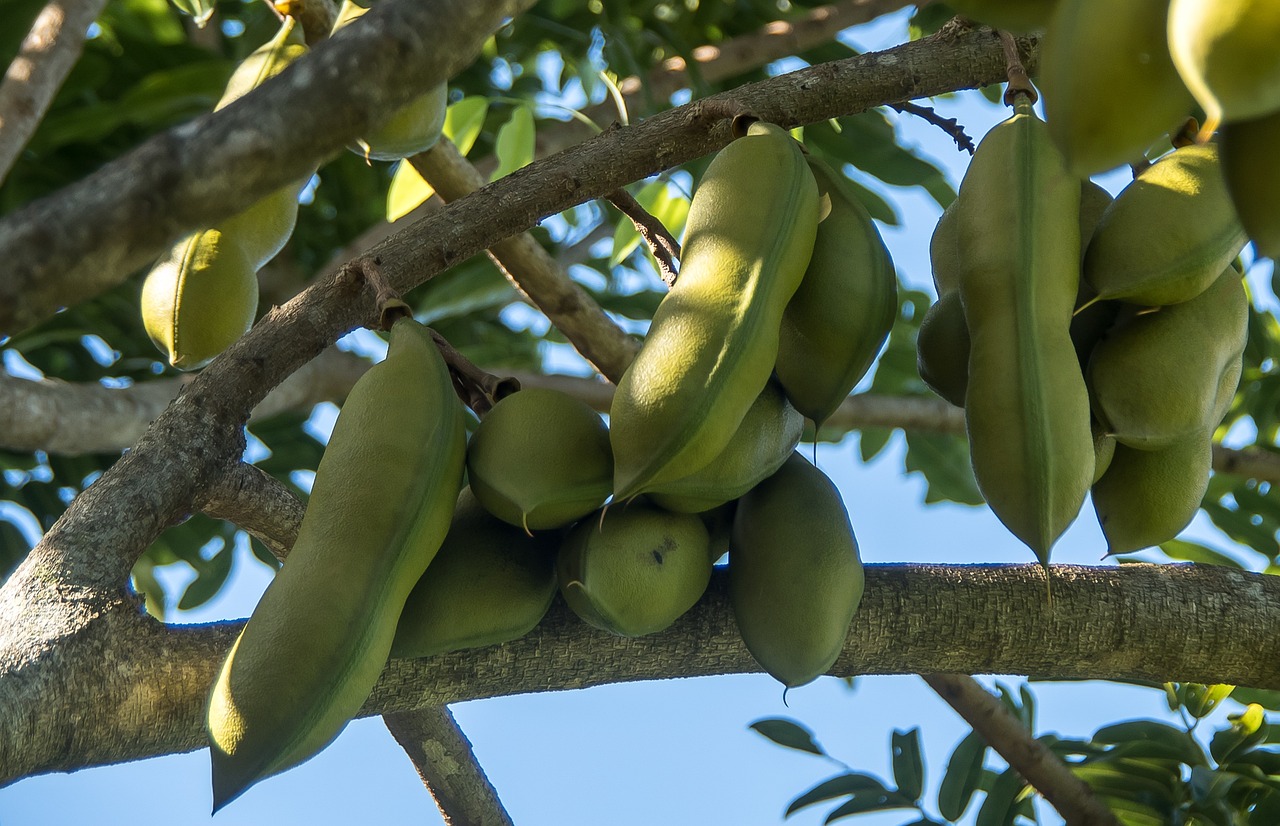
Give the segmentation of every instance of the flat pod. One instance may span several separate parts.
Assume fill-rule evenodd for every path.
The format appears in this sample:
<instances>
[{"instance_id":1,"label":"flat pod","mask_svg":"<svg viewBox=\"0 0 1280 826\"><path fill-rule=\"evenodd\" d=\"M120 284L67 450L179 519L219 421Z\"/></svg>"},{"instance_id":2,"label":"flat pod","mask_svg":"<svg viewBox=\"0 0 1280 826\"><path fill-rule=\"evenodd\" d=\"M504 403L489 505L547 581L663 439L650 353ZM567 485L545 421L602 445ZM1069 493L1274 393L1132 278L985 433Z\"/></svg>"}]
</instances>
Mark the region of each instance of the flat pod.
<instances>
[{"instance_id":1,"label":"flat pod","mask_svg":"<svg viewBox=\"0 0 1280 826\"><path fill-rule=\"evenodd\" d=\"M618 384L611 407L610 432L615 462L614 495L622 501L661 483L685 477L712 461L725 447L774 370L782 313L800 283L812 253L819 211L816 184L798 144L780 127L757 122L713 159L691 200L679 279L657 309L642 348Z\"/></svg>"},{"instance_id":2,"label":"flat pod","mask_svg":"<svg viewBox=\"0 0 1280 826\"><path fill-rule=\"evenodd\" d=\"M898 310L897 279L891 257L869 213L843 181L843 176L821 161L809 155L808 162L817 182L820 199L828 206L818 225L812 256L800 285L782 315L776 374L795 408L820 427L866 374L887 337Z\"/></svg>"},{"instance_id":3,"label":"flat pod","mask_svg":"<svg viewBox=\"0 0 1280 826\"><path fill-rule=\"evenodd\" d=\"M603 515L583 520L567 534L556 562L560 590L572 610L589 625L617 635L633 637L664 631L695 604L706 590L712 569L707 528L697 515L668 512L638 500L609 507Z\"/></svg>"},{"instance_id":4,"label":"flat pod","mask_svg":"<svg viewBox=\"0 0 1280 826\"><path fill-rule=\"evenodd\" d=\"M788 687L804 685L827 671L839 656L863 594L864 575L853 530L839 491L819 469L795 453L777 472L740 499L735 514L729 550L729 597L736 622L746 647L763 669Z\"/></svg>"},{"instance_id":5,"label":"flat pod","mask_svg":"<svg viewBox=\"0 0 1280 826\"><path fill-rule=\"evenodd\" d=\"M1280 132L1280 111L1252 120L1242 120L1225 124L1220 131L1222 167L1229 194L1244 229L1262 254L1272 258L1280 258Z\"/></svg>"},{"instance_id":6,"label":"flat pod","mask_svg":"<svg viewBox=\"0 0 1280 826\"><path fill-rule=\"evenodd\" d=\"M478 501L496 517L528 531L563 527L596 510L611 493L613 466L608 430L601 416L580 400L559 391L545 388L524 388L500 400L480 421L468 447L467 464L471 487Z\"/></svg>"},{"instance_id":7,"label":"flat pod","mask_svg":"<svg viewBox=\"0 0 1280 826\"><path fill-rule=\"evenodd\" d=\"M1280 110L1280 4L1272 0L1171 0L1168 19L1168 42L1177 69L1211 120L1228 122L1262 117Z\"/></svg>"},{"instance_id":8,"label":"flat pod","mask_svg":"<svg viewBox=\"0 0 1280 826\"><path fill-rule=\"evenodd\" d=\"M1212 285L1248 241L1226 189L1215 144L1185 146L1173 151L1142 172L1119 195L1104 214L1085 252L1084 277L1102 299L1116 299L1147 306L1162 306L1190 300Z\"/></svg>"},{"instance_id":9,"label":"flat pod","mask_svg":"<svg viewBox=\"0 0 1280 826\"><path fill-rule=\"evenodd\" d=\"M1152 450L1166 447L1216 425L1222 414L1219 407L1220 385L1229 380L1233 366L1237 365L1247 337L1248 301L1239 272L1228 266L1214 285L1194 300L1148 312L1131 310L1123 314L1094 348L1087 370L1093 408L1099 420L1120 443L1135 448Z\"/></svg>"},{"instance_id":10,"label":"flat pod","mask_svg":"<svg viewBox=\"0 0 1280 826\"><path fill-rule=\"evenodd\" d=\"M392 657L425 657L456 650L500 644L520 638L534 628L545 615L556 593L555 554L561 539L555 532L527 536L521 529L497 519L483 509L468 488L461 493L448 533L435 557L409 595L399 618L390 653Z\"/></svg>"},{"instance_id":11,"label":"flat pod","mask_svg":"<svg viewBox=\"0 0 1280 826\"><path fill-rule=\"evenodd\" d=\"M1071 0L1059 4L1050 22L1043 44L1040 77L1049 132L1072 171L1083 177L1143 158L1146 149L1168 131L1178 128L1191 110L1192 100L1170 58L1166 40L1167 0Z\"/></svg>"},{"instance_id":12,"label":"flat pod","mask_svg":"<svg viewBox=\"0 0 1280 826\"><path fill-rule=\"evenodd\" d=\"M1093 487L1092 496L1098 520L1108 544L1107 555L1121 554L1160 544L1176 537L1193 520L1208 487L1212 461L1212 430L1192 434L1164 448L1148 451L1117 445L1109 468Z\"/></svg>"},{"instance_id":13,"label":"flat pod","mask_svg":"<svg viewBox=\"0 0 1280 826\"><path fill-rule=\"evenodd\" d=\"M238 339L252 326L258 303L258 284L254 267L241 247L218 231L210 229L193 234L180 241L151 268L144 281L141 294L141 312L145 328L152 341L167 357L171 365L181 370L194 370L207 364Z\"/></svg>"},{"instance_id":14,"label":"flat pod","mask_svg":"<svg viewBox=\"0 0 1280 826\"><path fill-rule=\"evenodd\" d=\"M258 781L308 759L335 738L363 704L385 664L405 598L427 568L446 535L462 480L465 444L464 414L446 367L428 331L410 319L400 319L393 326L387 358L361 377L345 401L319 466L297 540L287 560L268 587L223 664L210 694L206 722L211 748L215 812Z\"/></svg>"},{"instance_id":15,"label":"flat pod","mask_svg":"<svg viewBox=\"0 0 1280 826\"><path fill-rule=\"evenodd\" d=\"M995 515L1046 564L1053 543L1077 515L1093 478L1094 458L1087 392L1069 330L1079 286L1081 185L1070 173L1025 96L1018 96L1015 115L992 129L979 145L960 188L961 297L971 341L965 409L971 456L977 484Z\"/></svg>"},{"instance_id":16,"label":"flat pod","mask_svg":"<svg viewBox=\"0 0 1280 826\"><path fill-rule=\"evenodd\" d=\"M776 382L770 381L748 411L738 429L722 453L701 469L686 477L657 485L646 496L661 508L677 512L696 513L710 510L739 497L776 471L791 454L800 440L804 427L804 418L790 403Z\"/></svg>"}]
</instances>

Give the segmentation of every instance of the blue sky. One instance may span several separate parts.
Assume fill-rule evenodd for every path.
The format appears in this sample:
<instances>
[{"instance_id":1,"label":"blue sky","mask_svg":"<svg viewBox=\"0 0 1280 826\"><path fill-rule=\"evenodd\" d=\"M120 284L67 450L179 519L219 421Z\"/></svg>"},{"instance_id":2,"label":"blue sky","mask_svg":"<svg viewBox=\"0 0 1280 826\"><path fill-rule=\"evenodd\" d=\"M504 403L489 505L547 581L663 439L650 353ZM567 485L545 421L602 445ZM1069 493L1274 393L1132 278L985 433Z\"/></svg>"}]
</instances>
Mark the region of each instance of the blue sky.
<instances>
[{"instance_id":1,"label":"blue sky","mask_svg":"<svg viewBox=\"0 0 1280 826\"><path fill-rule=\"evenodd\" d=\"M516 823L526 826L609 823L618 826L700 822L778 824L790 799L844 768L838 763L778 748L747 728L760 717L787 716L809 726L831 754L852 768L889 779L889 740L893 729L923 729L928 799L935 792L946 758L968 728L916 677L862 677L853 690L829 677L789 693L784 706L781 686L765 675L638 683L456 704L453 710ZM1031 554L984 509L947 504L923 507L924 485L918 476L904 474L902 436L867 466L858 461L856 433L837 445L819 446L818 463L836 482L845 498L865 562L1030 562ZM408 760L377 717L352 723L333 745L311 761L252 789L216 816L218 824L442 823ZM175 825L208 823L211 799L207 751L24 780L0 792L0 826L95 823L104 826L152 821ZM1130 717L1171 719L1160 692L1104 683L1036 685L1040 732L1086 737L1104 723ZM940 210L922 191L894 189L888 193L903 218L900 228L882 228L904 284L931 291L926 243ZM244 617L270 575L242 549L233 579L217 600L174 621L195 622ZM950 138L919 120L900 116L900 135L946 169L957 184L968 157L957 152ZM1089 504L1053 551L1054 562L1098 564L1105 546ZM975 140L1006 114L973 92L938 104L944 116L958 116ZM851 32L849 42L866 51L886 47L902 39L902 15ZM1201 515L1185 535L1224 548L1231 546ZM791 817L790 824L819 825L831 806L818 806ZM874 826L907 823L912 813L898 812L853 820ZM1099 181L1114 191L1128 175L1115 172ZM1269 268L1260 267L1251 276L1266 285ZM1043 805L1044 823L1061 822Z\"/></svg>"}]
</instances>

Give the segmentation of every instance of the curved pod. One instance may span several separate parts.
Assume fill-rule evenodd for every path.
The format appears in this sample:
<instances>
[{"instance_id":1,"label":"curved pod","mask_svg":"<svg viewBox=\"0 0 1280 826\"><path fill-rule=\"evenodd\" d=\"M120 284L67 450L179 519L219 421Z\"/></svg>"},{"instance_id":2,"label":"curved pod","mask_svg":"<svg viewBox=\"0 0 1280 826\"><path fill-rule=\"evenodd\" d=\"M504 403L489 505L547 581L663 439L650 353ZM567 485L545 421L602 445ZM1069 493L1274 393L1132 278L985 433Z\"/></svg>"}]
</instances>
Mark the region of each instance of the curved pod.
<instances>
[{"instance_id":1,"label":"curved pod","mask_svg":"<svg viewBox=\"0 0 1280 826\"><path fill-rule=\"evenodd\" d=\"M1193 519L1208 487L1212 461L1212 430L1192 434L1161 449L1148 451L1117 445L1109 467L1092 488L1092 498L1099 523L1108 543L1107 555L1121 554L1160 544L1176 537Z\"/></svg>"},{"instance_id":2,"label":"curved pod","mask_svg":"<svg viewBox=\"0 0 1280 826\"><path fill-rule=\"evenodd\" d=\"M1280 257L1280 157L1280 110L1273 114L1251 120L1234 121L1223 126L1220 133L1222 167L1228 191L1243 228L1256 245L1260 253L1274 259Z\"/></svg>"},{"instance_id":3,"label":"curved pod","mask_svg":"<svg viewBox=\"0 0 1280 826\"><path fill-rule=\"evenodd\" d=\"M262 597L223 664L210 695L206 722L211 748L215 812L259 780L308 759L335 738L363 704L385 664L405 598L427 568L446 535L462 481L465 444L464 414L446 367L428 331L410 319L400 319L392 328L388 357L359 379L343 406L317 472L309 503L291 554Z\"/></svg>"},{"instance_id":4,"label":"curved pod","mask_svg":"<svg viewBox=\"0 0 1280 826\"><path fill-rule=\"evenodd\" d=\"M747 411L765 387L777 359L781 317L810 260L817 228L818 200L815 181L797 143L780 127L757 122L716 156L696 190L690 205L680 277L657 309L643 347L618 384L611 407L610 432L615 462L614 495L622 501L662 483L685 477L709 463L725 448Z\"/></svg>"},{"instance_id":5,"label":"curved pod","mask_svg":"<svg viewBox=\"0 0 1280 826\"><path fill-rule=\"evenodd\" d=\"M1185 82L1212 122L1252 119L1280 111L1280 5L1273 0L1172 0L1169 6L1167 37L1173 60Z\"/></svg>"}]
</instances>

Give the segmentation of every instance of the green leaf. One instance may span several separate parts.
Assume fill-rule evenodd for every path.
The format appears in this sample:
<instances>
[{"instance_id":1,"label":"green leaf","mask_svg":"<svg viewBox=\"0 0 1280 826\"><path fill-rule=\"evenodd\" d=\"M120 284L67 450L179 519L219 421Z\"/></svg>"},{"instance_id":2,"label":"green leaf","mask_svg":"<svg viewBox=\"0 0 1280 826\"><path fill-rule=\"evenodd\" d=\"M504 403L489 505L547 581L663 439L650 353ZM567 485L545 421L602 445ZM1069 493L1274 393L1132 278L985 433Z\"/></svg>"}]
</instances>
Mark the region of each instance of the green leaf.
<instances>
[{"instance_id":1,"label":"green leaf","mask_svg":"<svg viewBox=\"0 0 1280 826\"><path fill-rule=\"evenodd\" d=\"M791 720L780 718L761 719L753 723L749 727L777 744L789 748L818 755L825 755L824 750L817 744L810 730Z\"/></svg>"},{"instance_id":2,"label":"green leaf","mask_svg":"<svg viewBox=\"0 0 1280 826\"><path fill-rule=\"evenodd\" d=\"M863 428L858 431L859 445L859 456L864 463L872 460L883 450L888 443L893 433L893 429L887 428Z\"/></svg>"},{"instance_id":3,"label":"green leaf","mask_svg":"<svg viewBox=\"0 0 1280 826\"><path fill-rule=\"evenodd\" d=\"M792 801L785 813L786 818L803 808L831 799L848 795L858 795L889 796L890 792L881 781L872 776L859 773L848 773L824 781Z\"/></svg>"},{"instance_id":4,"label":"green leaf","mask_svg":"<svg viewBox=\"0 0 1280 826\"><path fill-rule=\"evenodd\" d=\"M926 502L953 501L970 505L981 505L985 501L978 489L970 461L967 439L947 434L907 431L905 435L907 444L906 465L907 472L917 472L923 475L927 483Z\"/></svg>"},{"instance_id":5,"label":"green leaf","mask_svg":"<svg viewBox=\"0 0 1280 826\"><path fill-rule=\"evenodd\" d=\"M25 557L30 548L24 535L14 524L0 517L0 585Z\"/></svg>"},{"instance_id":6,"label":"green leaf","mask_svg":"<svg viewBox=\"0 0 1280 826\"><path fill-rule=\"evenodd\" d=\"M216 0L172 0L173 4L178 10L191 17L199 28L203 28L208 22L216 8Z\"/></svg>"},{"instance_id":7,"label":"green leaf","mask_svg":"<svg viewBox=\"0 0 1280 826\"><path fill-rule=\"evenodd\" d=\"M431 197L435 192L433 186L424 179L413 165L407 160L402 160L397 163L387 194L386 217L387 222L394 222L411 212Z\"/></svg>"},{"instance_id":8,"label":"green leaf","mask_svg":"<svg viewBox=\"0 0 1280 826\"><path fill-rule=\"evenodd\" d=\"M823 823L829 824L840 819L863 813L915 807L913 803L904 796L893 792L880 793L872 792L856 793L847 801L829 813Z\"/></svg>"},{"instance_id":9,"label":"green leaf","mask_svg":"<svg viewBox=\"0 0 1280 826\"><path fill-rule=\"evenodd\" d=\"M1264 708L1258 704L1250 704L1241 712L1227 717L1231 724L1229 728L1217 731L1210 740L1210 753L1218 763L1226 762L1237 755L1248 751L1266 740L1269 730Z\"/></svg>"},{"instance_id":10,"label":"green leaf","mask_svg":"<svg viewBox=\"0 0 1280 826\"><path fill-rule=\"evenodd\" d=\"M1175 761L1104 757L1072 765L1073 772L1098 793L1135 801L1160 810L1169 810L1177 804L1180 796L1181 776L1180 764Z\"/></svg>"},{"instance_id":11,"label":"green leaf","mask_svg":"<svg viewBox=\"0 0 1280 826\"><path fill-rule=\"evenodd\" d=\"M207 565L197 569L197 577L187 585L178 604L178 610L191 610L205 603L219 592L225 583L231 571L234 554L233 545L225 543L223 547L207 561Z\"/></svg>"},{"instance_id":12,"label":"green leaf","mask_svg":"<svg viewBox=\"0 0 1280 826\"><path fill-rule=\"evenodd\" d=\"M1180 702L1190 715L1198 719L1204 718L1209 714L1224 700L1231 695L1236 686L1221 684L1208 686L1200 684L1186 683L1179 687Z\"/></svg>"},{"instance_id":13,"label":"green leaf","mask_svg":"<svg viewBox=\"0 0 1280 826\"><path fill-rule=\"evenodd\" d=\"M622 215L616 223L613 239L613 250L609 260L609 267L617 266L627 259L630 255L642 242L642 238L633 221L627 215ZM661 181L653 181L643 186L634 196L639 204L649 210L658 193L666 189L666 184Z\"/></svg>"},{"instance_id":14,"label":"green leaf","mask_svg":"<svg viewBox=\"0 0 1280 826\"><path fill-rule=\"evenodd\" d=\"M461 155L466 156L469 152L482 131L489 107L488 98L481 96L467 96L448 107L442 133L453 142Z\"/></svg>"},{"instance_id":15,"label":"green leaf","mask_svg":"<svg viewBox=\"0 0 1280 826\"><path fill-rule=\"evenodd\" d=\"M1018 802L1026 785L1021 776L1012 769L1008 769L997 777L989 790L977 815L975 826L1011 826Z\"/></svg>"},{"instance_id":16,"label":"green leaf","mask_svg":"<svg viewBox=\"0 0 1280 826\"><path fill-rule=\"evenodd\" d=\"M957 746L950 758L938 792L938 811L947 820L958 820L969 806L972 797L980 785L987 746L985 740L976 732L971 732Z\"/></svg>"},{"instance_id":17,"label":"green leaf","mask_svg":"<svg viewBox=\"0 0 1280 826\"><path fill-rule=\"evenodd\" d=\"M1175 539L1161 543L1158 547L1164 554L1174 560L1194 562L1200 564L1212 564L1225 566L1243 570L1246 566L1226 554L1196 543Z\"/></svg>"},{"instance_id":18,"label":"green leaf","mask_svg":"<svg viewBox=\"0 0 1280 826\"><path fill-rule=\"evenodd\" d=\"M1245 705L1255 703L1272 710L1280 710L1280 691L1253 688L1249 687L1238 687L1231 693L1231 699Z\"/></svg>"},{"instance_id":19,"label":"green leaf","mask_svg":"<svg viewBox=\"0 0 1280 826\"><path fill-rule=\"evenodd\" d=\"M495 154L498 159L499 164L492 174L490 180L495 181L510 174L532 162L535 150L535 127L532 109L521 104L513 109L510 119L498 131L495 144Z\"/></svg>"},{"instance_id":20,"label":"green leaf","mask_svg":"<svg viewBox=\"0 0 1280 826\"><path fill-rule=\"evenodd\" d=\"M895 730L891 738L893 778L898 787L898 791L909 800L916 801L920 798L923 788L923 776L924 770L919 737L919 727L906 732Z\"/></svg>"},{"instance_id":21,"label":"green leaf","mask_svg":"<svg viewBox=\"0 0 1280 826\"><path fill-rule=\"evenodd\" d=\"M1165 723L1153 720L1132 720L1100 728L1094 733L1093 741L1114 746L1117 756L1136 757L1151 757L1175 760L1190 766L1207 765L1208 761L1193 737L1185 731Z\"/></svg>"}]
</instances>

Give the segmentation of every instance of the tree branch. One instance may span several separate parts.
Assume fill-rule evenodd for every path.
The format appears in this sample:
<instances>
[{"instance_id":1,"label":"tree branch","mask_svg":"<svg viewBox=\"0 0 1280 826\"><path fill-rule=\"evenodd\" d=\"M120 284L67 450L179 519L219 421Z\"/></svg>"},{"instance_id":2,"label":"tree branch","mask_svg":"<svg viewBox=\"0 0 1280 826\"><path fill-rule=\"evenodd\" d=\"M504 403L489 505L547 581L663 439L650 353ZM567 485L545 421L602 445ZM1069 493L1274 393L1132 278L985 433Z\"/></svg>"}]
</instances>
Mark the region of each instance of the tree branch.
<instances>
[{"instance_id":1,"label":"tree branch","mask_svg":"<svg viewBox=\"0 0 1280 826\"><path fill-rule=\"evenodd\" d=\"M469 741L445 705L431 705L415 710L384 715L384 721L388 729L409 756L424 784L434 799L447 826L512 826L512 821L476 758Z\"/></svg>"},{"instance_id":2,"label":"tree branch","mask_svg":"<svg viewBox=\"0 0 1280 826\"><path fill-rule=\"evenodd\" d=\"M283 561L294 544L306 505L278 480L253 465L238 463L215 481L206 501L198 508L208 517L229 521L262 541L279 560Z\"/></svg>"},{"instance_id":3,"label":"tree branch","mask_svg":"<svg viewBox=\"0 0 1280 826\"><path fill-rule=\"evenodd\" d=\"M40 12L0 83L0 182L5 179L42 120L62 84L82 53L87 30L106 4L106 0L51 0Z\"/></svg>"},{"instance_id":4,"label":"tree branch","mask_svg":"<svg viewBox=\"0 0 1280 826\"><path fill-rule=\"evenodd\" d=\"M1214 566L1177 565L1053 566L1054 606L1046 605L1042 567L1029 565L868 565L866 591L844 650L829 673L836 675L961 672L1019 674L1046 679L1107 679L1222 683L1280 689L1280 638L1271 631L1280 623L1280 578ZM0 737L0 785L25 776L195 749L203 745L203 705L210 684L241 623L166 627L140 613L133 604L102 604L71 633L48 637L49 628L26 622L0 625ZM641 680L759 672L731 620L724 571L718 571L701 602L667 631L640 638L618 638L593 629L568 612L559 599L539 628L516 642L422 659L390 661L361 715L384 714L465 700ZM29 639L27 661L17 664L8 653ZM20 595L0 591L0 615L13 616L6 608Z\"/></svg>"},{"instance_id":5,"label":"tree branch","mask_svg":"<svg viewBox=\"0 0 1280 826\"><path fill-rule=\"evenodd\" d=\"M1080 826L1119 826L1119 822L1109 808L1098 799L1089 785L1075 775L1067 765L1032 735L1015 715L971 677L955 674L927 674L922 677L1007 763L1033 786L1059 813L1067 823Z\"/></svg>"},{"instance_id":6,"label":"tree branch","mask_svg":"<svg viewBox=\"0 0 1280 826\"><path fill-rule=\"evenodd\" d=\"M680 245L665 226L642 206L630 192L622 187L605 196L607 200L625 216L630 219L656 261L663 281L669 287L673 286L677 277L677 262L681 255Z\"/></svg>"}]
</instances>

